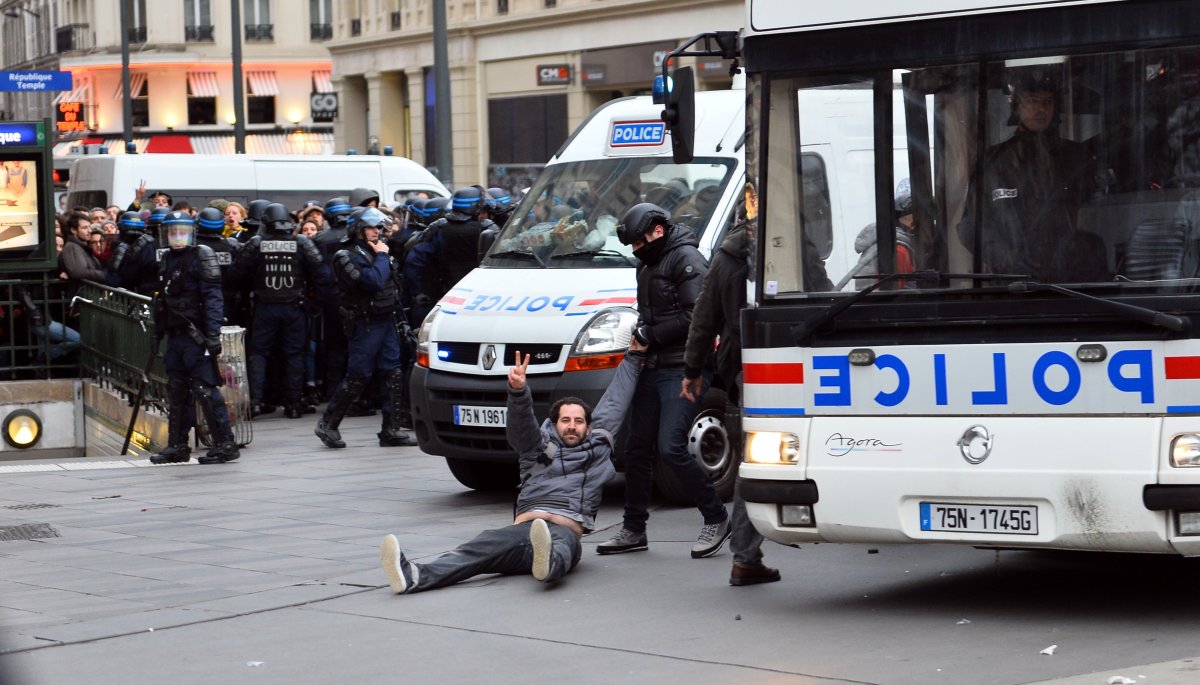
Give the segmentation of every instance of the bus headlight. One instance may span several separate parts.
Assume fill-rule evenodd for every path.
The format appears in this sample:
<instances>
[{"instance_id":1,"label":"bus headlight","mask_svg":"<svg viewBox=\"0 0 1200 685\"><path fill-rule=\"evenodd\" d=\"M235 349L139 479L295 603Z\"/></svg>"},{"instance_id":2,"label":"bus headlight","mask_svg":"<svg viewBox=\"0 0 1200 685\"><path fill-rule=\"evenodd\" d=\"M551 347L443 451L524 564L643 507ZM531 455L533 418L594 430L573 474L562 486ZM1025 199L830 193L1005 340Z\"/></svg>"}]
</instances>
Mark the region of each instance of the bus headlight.
<instances>
[{"instance_id":1,"label":"bus headlight","mask_svg":"<svg viewBox=\"0 0 1200 685\"><path fill-rule=\"evenodd\" d=\"M796 464L800 454L800 440L795 434L779 432L767 432L748 432L746 435L744 460L749 463L762 464Z\"/></svg>"},{"instance_id":2,"label":"bus headlight","mask_svg":"<svg viewBox=\"0 0 1200 685\"><path fill-rule=\"evenodd\" d=\"M1200 435L1194 434L1184 434L1175 437L1172 441L1170 453L1172 467L1200 467Z\"/></svg>"}]
</instances>

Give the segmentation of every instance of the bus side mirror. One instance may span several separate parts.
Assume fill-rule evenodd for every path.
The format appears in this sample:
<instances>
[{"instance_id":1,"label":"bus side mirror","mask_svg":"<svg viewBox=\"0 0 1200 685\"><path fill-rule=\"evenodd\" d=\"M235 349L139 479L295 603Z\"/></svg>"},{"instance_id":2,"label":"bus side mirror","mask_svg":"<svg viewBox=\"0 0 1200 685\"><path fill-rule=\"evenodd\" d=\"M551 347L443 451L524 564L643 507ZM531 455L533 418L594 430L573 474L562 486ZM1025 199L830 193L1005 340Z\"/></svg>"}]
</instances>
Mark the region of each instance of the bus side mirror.
<instances>
[{"instance_id":1,"label":"bus side mirror","mask_svg":"<svg viewBox=\"0 0 1200 685\"><path fill-rule=\"evenodd\" d=\"M695 96L693 71L692 67L683 67L675 70L671 78L672 84L667 94L666 105L662 117L671 134L673 159L678 164L689 163L693 158L695 131Z\"/></svg>"}]
</instances>

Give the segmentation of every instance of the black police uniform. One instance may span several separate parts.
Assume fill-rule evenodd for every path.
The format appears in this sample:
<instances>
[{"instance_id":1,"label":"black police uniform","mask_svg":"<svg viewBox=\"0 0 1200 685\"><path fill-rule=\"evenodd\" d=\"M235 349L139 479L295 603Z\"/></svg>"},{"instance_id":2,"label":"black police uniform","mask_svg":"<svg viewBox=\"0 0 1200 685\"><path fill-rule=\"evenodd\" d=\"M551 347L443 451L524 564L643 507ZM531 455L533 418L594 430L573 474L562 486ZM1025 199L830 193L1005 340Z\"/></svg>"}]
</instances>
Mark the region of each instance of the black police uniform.
<instances>
[{"instance_id":1,"label":"black police uniform","mask_svg":"<svg viewBox=\"0 0 1200 685\"><path fill-rule=\"evenodd\" d=\"M122 288L149 296L157 291L159 278L157 263L157 239L148 232L147 225L138 212L129 211L120 216L118 224L120 242L115 249L108 266L106 280L109 285Z\"/></svg>"},{"instance_id":2,"label":"black police uniform","mask_svg":"<svg viewBox=\"0 0 1200 685\"><path fill-rule=\"evenodd\" d=\"M423 232L405 258L404 269L404 282L413 298L413 317L421 321L431 308L459 281L479 264L478 249L480 233L486 228L476 217L486 192L476 185L455 191L451 201L451 210L445 217L434 222Z\"/></svg>"},{"instance_id":3,"label":"black police uniform","mask_svg":"<svg viewBox=\"0 0 1200 685\"><path fill-rule=\"evenodd\" d=\"M321 323L318 338L320 352L318 358L323 367L319 376L324 379L326 397L330 396L346 374L347 340L340 322L337 302L333 297L323 300L320 319ZM340 249L348 234L347 221L353 208L343 196L328 199L323 208L323 216L328 227L312 239L320 253L326 269L332 269L333 256Z\"/></svg>"},{"instance_id":4,"label":"black police uniform","mask_svg":"<svg viewBox=\"0 0 1200 685\"><path fill-rule=\"evenodd\" d=\"M197 215L196 224L196 243L211 248L221 272L223 301L224 321L230 324L240 325L244 323L238 320L238 304L241 297L241 293L232 275L232 268L241 244L234 239L223 237L224 217L216 208L206 208Z\"/></svg>"},{"instance_id":5,"label":"black police uniform","mask_svg":"<svg viewBox=\"0 0 1200 685\"><path fill-rule=\"evenodd\" d=\"M364 227L381 225L386 220L380 211L372 208L365 211L353 224L350 242L334 256L334 274L339 284L340 308L349 340L349 354L347 374L328 403L326 409L315 430L316 435L329 447L346 447L337 430L350 405L364 391L374 371L386 378L388 401L384 411L379 441L382 446L416 445L416 441L400 427L400 408L404 388L396 314L399 299L395 268L388 252L377 253L363 238Z\"/></svg>"},{"instance_id":6,"label":"black police uniform","mask_svg":"<svg viewBox=\"0 0 1200 685\"><path fill-rule=\"evenodd\" d=\"M221 350L220 326L223 308L220 273L214 254L209 247L188 245L180 248L168 248L161 262L161 285L155 308L156 335L166 337L164 363L168 379L167 383L169 446L150 460L157 464L189 461L188 433L194 422L194 403L198 403L212 434L214 447L197 460L201 463L218 463L236 460L240 455L232 431L226 404L219 388L222 383L216 364ZM168 239L174 227L191 226L192 220L186 212L171 212L164 221L162 228Z\"/></svg>"},{"instance_id":7,"label":"black police uniform","mask_svg":"<svg viewBox=\"0 0 1200 685\"><path fill-rule=\"evenodd\" d=\"M268 357L275 348L283 355L286 369L285 415L292 419L302 416L301 391L304 380L304 349L307 341L304 303L310 287L327 292L329 285L318 250L308 237L292 235L293 225L284 205L270 204L260 218L265 223L262 232L251 239L239 252L233 268L235 280L251 289L254 302L250 344L250 375L252 404L261 408L266 383Z\"/></svg>"}]
</instances>

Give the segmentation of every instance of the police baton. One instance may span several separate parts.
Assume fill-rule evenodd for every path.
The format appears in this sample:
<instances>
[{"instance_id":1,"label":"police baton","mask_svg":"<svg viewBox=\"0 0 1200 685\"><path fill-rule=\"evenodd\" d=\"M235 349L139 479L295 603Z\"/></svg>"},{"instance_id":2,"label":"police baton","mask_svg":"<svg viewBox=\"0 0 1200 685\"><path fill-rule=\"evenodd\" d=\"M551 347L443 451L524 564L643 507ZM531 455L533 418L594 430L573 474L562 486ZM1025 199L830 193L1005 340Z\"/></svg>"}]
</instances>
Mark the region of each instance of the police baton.
<instances>
[{"instance_id":1,"label":"police baton","mask_svg":"<svg viewBox=\"0 0 1200 685\"><path fill-rule=\"evenodd\" d=\"M123 444L119 454L123 456L127 454L137 417L143 401L150 371L157 355L159 340L158 336L153 336L150 351L145 362L134 402L132 407L131 416L125 435ZM143 322L143 329L146 327Z\"/></svg>"}]
</instances>

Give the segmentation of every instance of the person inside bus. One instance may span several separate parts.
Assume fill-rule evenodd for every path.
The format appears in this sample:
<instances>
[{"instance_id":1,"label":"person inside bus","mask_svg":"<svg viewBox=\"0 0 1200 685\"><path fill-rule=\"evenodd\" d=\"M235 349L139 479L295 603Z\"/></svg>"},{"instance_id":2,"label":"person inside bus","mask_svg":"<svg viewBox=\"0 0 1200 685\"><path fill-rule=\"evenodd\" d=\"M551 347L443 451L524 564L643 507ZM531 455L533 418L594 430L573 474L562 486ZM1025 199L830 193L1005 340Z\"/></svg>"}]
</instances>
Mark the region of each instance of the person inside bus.
<instances>
[{"instance_id":1,"label":"person inside bus","mask_svg":"<svg viewBox=\"0 0 1200 685\"><path fill-rule=\"evenodd\" d=\"M1011 70L1009 87L1011 110L1008 124L1017 126L1011 138L985 150L981 167L983 178L974 180L958 234L965 247L974 250L976 233L980 236L984 270L1004 274L1017 274L1048 283L1105 280L1107 267L1104 244L1097 234L1080 231L1076 224L1078 209L1091 192L1090 160L1084 145L1058 136L1061 90L1056 69L1042 65ZM982 226L975 224L978 214Z\"/></svg>"},{"instance_id":2,"label":"person inside bus","mask_svg":"<svg viewBox=\"0 0 1200 685\"><path fill-rule=\"evenodd\" d=\"M915 269L915 258L916 241L910 180L905 177L897 186L894 196L895 259L894 268L897 273L912 273ZM834 289L839 291L849 279L854 279L856 290L860 290L877 280L873 277L878 274L878 256L876 223L872 222L862 229L855 240L854 248L860 257L857 263ZM912 286L912 282L901 282L899 287Z\"/></svg>"}]
</instances>

